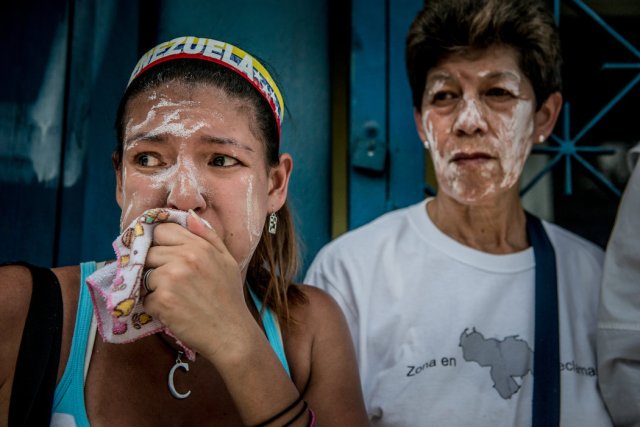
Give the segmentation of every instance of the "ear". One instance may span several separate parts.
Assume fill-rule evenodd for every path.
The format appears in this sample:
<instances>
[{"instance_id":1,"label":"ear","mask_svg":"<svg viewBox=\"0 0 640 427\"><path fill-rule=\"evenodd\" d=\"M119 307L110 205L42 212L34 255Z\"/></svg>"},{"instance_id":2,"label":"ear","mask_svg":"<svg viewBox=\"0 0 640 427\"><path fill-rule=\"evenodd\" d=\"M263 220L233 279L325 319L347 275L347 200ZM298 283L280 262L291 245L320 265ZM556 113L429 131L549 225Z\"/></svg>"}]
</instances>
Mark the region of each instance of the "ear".
<instances>
[{"instance_id":1,"label":"ear","mask_svg":"<svg viewBox=\"0 0 640 427\"><path fill-rule=\"evenodd\" d=\"M554 92L547 98L539 109L535 114L534 121L535 125L534 136L534 143L541 143L549 137L554 128L559 115L559 113L562 107L562 95L558 92Z\"/></svg>"},{"instance_id":2,"label":"ear","mask_svg":"<svg viewBox=\"0 0 640 427\"><path fill-rule=\"evenodd\" d=\"M280 209L284 204L287 197L289 180L292 172L293 165L293 161L290 155L286 153L280 155L279 164L271 168L269 172L268 206L271 212L274 212Z\"/></svg>"},{"instance_id":3,"label":"ear","mask_svg":"<svg viewBox=\"0 0 640 427\"><path fill-rule=\"evenodd\" d=\"M116 200L118 204L121 209L123 208L122 187L122 164L118 160L115 153L112 156L112 163L113 163L116 180Z\"/></svg>"},{"instance_id":4,"label":"ear","mask_svg":"<svg viewBox=\"0 0 640 427\"><path fill-rule=\"evenodd\" d=\"M414 107L413 111L414 119L415 126L421 141L425 142L426 138L426 135L424 129L422 118L422 114L419 110Z\"/></svg>"}]
</instances>

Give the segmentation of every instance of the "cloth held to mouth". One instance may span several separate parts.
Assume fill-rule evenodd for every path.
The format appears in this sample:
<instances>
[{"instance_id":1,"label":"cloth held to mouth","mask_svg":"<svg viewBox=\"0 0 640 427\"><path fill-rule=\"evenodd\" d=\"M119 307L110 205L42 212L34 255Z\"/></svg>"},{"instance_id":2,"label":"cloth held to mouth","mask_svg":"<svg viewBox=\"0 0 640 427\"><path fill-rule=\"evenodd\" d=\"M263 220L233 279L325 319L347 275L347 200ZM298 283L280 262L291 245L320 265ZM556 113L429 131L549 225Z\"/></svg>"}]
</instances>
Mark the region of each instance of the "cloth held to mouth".
<instances>
[{"instance_id":1,"label":"cloth held to mouth","mask_svg":"<svg viewBox=\"0 0 640 427\"><path fill-rule=\"evenodd\" d=\"M158 332L163 332L175 338L169 329L145 311L141 294L143 273L147 254L153 240L153 230L158 224L169 222L187 227L188 212L170 209L149 209L137 218L114 240L113 245L117 260L98 270L86 279L93 302L98 323L98 329L104 341L112 343L129 343ZM195 352L176 339L178 345L182 347L188 359L195 360Z\"/></svg>"}]
</instances>

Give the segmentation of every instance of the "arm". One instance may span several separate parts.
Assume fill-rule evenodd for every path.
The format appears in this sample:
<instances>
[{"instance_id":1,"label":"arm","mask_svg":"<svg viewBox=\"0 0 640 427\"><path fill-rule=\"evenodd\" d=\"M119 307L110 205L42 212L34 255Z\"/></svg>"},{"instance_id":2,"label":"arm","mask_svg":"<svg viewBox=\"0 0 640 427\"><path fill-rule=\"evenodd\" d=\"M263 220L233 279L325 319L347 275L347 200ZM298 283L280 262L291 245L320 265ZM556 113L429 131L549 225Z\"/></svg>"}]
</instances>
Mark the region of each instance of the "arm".
<instances>
[{"instance_id":1,"label":"arm","mask_svg":"<svg viewBox=\"0 0 640 427\"><path fill-rule=\"evenodd\" d=\"M640 166L637 165L630 179L620 204L615 225L606 251L598 329L598 346L599 382L606 405L616 425L640 425L640 331L640 307L637 302L640 289Z\"/></svg>"},{"instance_id":2,"label":"arm","mask_svg":"<svg viewBox=\"0 0 640 427\"><path fill-rule=\"evenodd\" d=\"M305 398L316 413L319 425L338 426L369 426L364 404L354 349L346 322L342 311L333 298L321 290L310 286L301 287L310 302L302 306L294 307L293 316L296 323L292 328L292 333L288 336L287 353L294 362L294 366L306 366L303 361L298 362L295 358L300 353L295 349L311 348L309 372L294 372L294 380L299 383L298 377L307 378L305 389ZM306 339L312 339L311 346L306 346L300 342Z\"/></svg>"},{"instance_id":3,"label":"arm","mask_svg":"<svg viewBox=\"0 0 640 427\"><path fill-rule=\"evenodd\" d=\"M13 382L13 377L25 322L31 296L31 276L27 268L19 266L6 266L0 268L0 326L0 370L0 426L6 426L8 422L8 413Z\"/></svg>"}]
</instances>

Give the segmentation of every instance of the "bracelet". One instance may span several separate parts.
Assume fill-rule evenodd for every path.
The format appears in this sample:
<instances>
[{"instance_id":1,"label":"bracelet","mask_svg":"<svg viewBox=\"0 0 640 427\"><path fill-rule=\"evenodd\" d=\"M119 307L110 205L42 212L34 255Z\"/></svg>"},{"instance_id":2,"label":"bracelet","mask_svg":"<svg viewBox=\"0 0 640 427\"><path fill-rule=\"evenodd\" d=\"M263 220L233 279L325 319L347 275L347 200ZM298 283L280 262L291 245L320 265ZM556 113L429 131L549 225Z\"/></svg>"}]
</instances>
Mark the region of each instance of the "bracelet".
<instances>
[{"instance_id":1,"label":"bracelet","mask_svg":"<svg viewBox=\"0 0 640 427\"><path fill-rule=\"evenodd\" d=\"M255 425L255 427L262 427L267 425L274 421L295 407L302 399L302 394L298 394L300 395L295 399L295 401L285 408L267 420Z\"/></svg>"},{"instance_id":2,"label":"bracelet","mask_svg":"<svg viewBox=\"0 0 640 427\"><path fill-rule=\"evenodd\" d=\"M289 421L285 424L282 425L282 427L287 427L289 426L298 419L307 411L308 405L306 401L303 401L304 403L301 411L300 411Z\"/></svg>"},{"instance_id":3,"label":"bracelet","mask_svg":"<svg viewBox=\"0 0 640 427\"><path fill-rule=\"evenodd\" d=\"M310 420L308 426L309 427L315 427L316 419L314 411L310 408L308 409L310 416Z\"/></svg>"}]
</instances>

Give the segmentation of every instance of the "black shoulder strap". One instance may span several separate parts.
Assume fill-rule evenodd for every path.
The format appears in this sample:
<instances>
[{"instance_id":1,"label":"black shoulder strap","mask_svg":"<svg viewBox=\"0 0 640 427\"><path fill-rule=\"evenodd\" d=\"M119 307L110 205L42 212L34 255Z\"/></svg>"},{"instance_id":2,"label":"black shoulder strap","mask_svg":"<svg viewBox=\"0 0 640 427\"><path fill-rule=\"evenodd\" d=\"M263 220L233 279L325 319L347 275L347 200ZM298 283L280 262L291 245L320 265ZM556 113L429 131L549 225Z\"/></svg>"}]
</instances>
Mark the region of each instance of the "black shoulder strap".
<instances>
[{"instance_id":1,"label":"black shoulder strap","mask_svg":"<svg viewBox=\"0 0 640 427\"><path fill-rule=\"evenodd\" d=\"M550 427L559 426L560 414L560 369L559 346L559 322L555 251L539 218L527 213L527 234L534 251L535 261L535 323L534 378L532 415L532 427Z\"/></svg>"},{"instance_id":2,"label":"black shoulder strap","mask_svg":"<svg viewBox=\"0 0 640 427\"><path fill-rule=\"evenodd\" d=\"M30 269L32 277L32 295L28 314L23 333L13 382L9 412L9 426L49 426L59 363L62 332L63 308L60 286L55 274L51 270L24 263L17 263Z\"/></svg>"}]
</instances>

